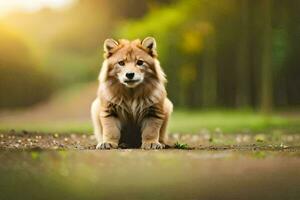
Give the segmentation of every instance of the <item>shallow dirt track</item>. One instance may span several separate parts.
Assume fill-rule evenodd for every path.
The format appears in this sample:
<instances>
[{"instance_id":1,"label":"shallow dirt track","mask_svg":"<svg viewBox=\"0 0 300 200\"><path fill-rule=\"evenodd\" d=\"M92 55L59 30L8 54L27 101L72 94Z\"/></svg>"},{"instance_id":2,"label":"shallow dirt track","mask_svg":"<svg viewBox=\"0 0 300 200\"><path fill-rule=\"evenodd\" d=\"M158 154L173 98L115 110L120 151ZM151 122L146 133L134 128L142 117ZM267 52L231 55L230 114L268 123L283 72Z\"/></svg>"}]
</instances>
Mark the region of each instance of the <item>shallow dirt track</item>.
<instances>
[{"instance_id":1,"label":"shallow dirt track","mask_svg":"<svg viewBox=\"0 0 300 200\"><path fill-rule=\"evenodd\" d=\"M27 200L38 199L51 200L55 199L74 200L124 199L137 200L187 200L210 199L231 200L235 199L244 200L260 199L269 200L293 200L300 199L300 156L298 152L258 151L216 151L194 150L190 151L174 150L143 151L142 150L128 150L98 151L88 150L77 151L72 150L64 151L0 151L0 199L18 199Z\"/></svg>"},{"instance_id":2,"label":"shallow dirt track","mask_svg":"<svg viewBox=\"0 0 300 200\"><path fill-rule=\"evenodd\" d=\"M125 199L138 200L142 199L151 200L177 200L216 199L229 200L236 199L247 200L254 199L275 200L288 199L292 200L300 198L300 176L300 159L299 134L274 136L259 134L202 134L192 135L170 134L170 147L165 150L145 151L137 149L123 149L103 151L95 150L96 141L93 135L85 134L68 134L28 132L26 131L18 132L12 131L0 133L0 199L20 199L24 200L39 199L51 200L56 199L74 200ZM174 149L181 148L186 150Z\"/></svg>"},{"instance_id":3,"label":"shallow dirt track","mask_svg":"<svg viewBox=\"0 0 300 200\"><path fill-rule=\"evenodd\" d=\"M193 135L170 134L168 142L167 149L182 149L191 150L195 149L204 150L229 150L252 151L258 150L281 151L300 151L300 135L283 135L276 139L265 135L247 135L231 134L223 135L223 134L212 136L203 134ZM17 133L13 130L8 132L0 132L0 150L75 150L93 150L96 146L96 141L93 135L87 134L61 134L55 133L47 134L43 133L22 131ZM181 146L175 145L176 141L185 145Z\"/></svg>"}]
</instances>

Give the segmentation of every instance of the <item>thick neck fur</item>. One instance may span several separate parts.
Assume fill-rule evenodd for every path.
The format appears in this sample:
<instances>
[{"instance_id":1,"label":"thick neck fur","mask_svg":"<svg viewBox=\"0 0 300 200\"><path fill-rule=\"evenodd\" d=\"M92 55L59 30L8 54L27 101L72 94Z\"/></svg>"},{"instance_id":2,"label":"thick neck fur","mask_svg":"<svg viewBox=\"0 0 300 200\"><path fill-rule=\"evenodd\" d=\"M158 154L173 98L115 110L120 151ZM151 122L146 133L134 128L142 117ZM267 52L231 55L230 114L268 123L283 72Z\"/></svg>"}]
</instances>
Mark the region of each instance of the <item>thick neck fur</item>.
<instances>
[{"instance_id":1,"label":"thick neck fur","mask_svg":"<svg viewBox=\"0 0 300 200\"><path fill-rule=\"evenodd\" d=\"M134 88L129 88L122 84L114 77L110 77L108 78L106 73L107 69L106 62L104 62L99 78L100 84L98 94L101 100L110 103L117 105L127 112L133 113L140 112L146 108L159 103L164 100L166 96L165 83L165 76L159 65L159 62L157 61L155 66L157 75L156 77L146 77L143 83Z\"/></svg>"},{"instance_id":2,"label":"thick neck fur","mask_svg":"<svg viewBox=\"0 0 300 200\"><path fill-rule=\"evenodd\" d=\"M128 104L136 102L140 104L144 104L144 106L150 106L154 104L158 103L163 99L164 99L166 95L166 91L163 83L162 83L157 80L146 80L135 88L128 88L115 79L110 79L100 84L99 90L99 94L100 98L112 103L122 106L122 104Z\"/></svg>"}]
</instances>

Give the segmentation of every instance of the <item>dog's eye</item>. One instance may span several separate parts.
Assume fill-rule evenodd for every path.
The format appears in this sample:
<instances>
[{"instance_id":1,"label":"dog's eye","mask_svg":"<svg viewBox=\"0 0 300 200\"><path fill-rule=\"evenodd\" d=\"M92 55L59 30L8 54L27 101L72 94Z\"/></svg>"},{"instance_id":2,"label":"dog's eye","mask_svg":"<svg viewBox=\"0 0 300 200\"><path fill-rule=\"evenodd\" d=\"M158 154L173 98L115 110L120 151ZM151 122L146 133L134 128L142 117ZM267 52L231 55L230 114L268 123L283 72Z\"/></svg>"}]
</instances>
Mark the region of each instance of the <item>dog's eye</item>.
<instances>
[{"instance_id":1,"label":"dog's eye","mask_svg":"<svg viewBox=\"0 0 300 200\"><path fill-rule=\"evenodd\" d=\"M137 62L137 65L141 66L145 63L144 62L143 60L137 60L136 64Z\"/></svg>"},{"instance_id":2,"label":"dog's eye","mask_svg":"<svg viewBox=\"0 0 300 200\"><path fill-rule=\"evenodd\" d=\"M125 62L124 61L120 61L117 63L121 66L124 66L125 64Z\"/></svg>"}]
</instances>

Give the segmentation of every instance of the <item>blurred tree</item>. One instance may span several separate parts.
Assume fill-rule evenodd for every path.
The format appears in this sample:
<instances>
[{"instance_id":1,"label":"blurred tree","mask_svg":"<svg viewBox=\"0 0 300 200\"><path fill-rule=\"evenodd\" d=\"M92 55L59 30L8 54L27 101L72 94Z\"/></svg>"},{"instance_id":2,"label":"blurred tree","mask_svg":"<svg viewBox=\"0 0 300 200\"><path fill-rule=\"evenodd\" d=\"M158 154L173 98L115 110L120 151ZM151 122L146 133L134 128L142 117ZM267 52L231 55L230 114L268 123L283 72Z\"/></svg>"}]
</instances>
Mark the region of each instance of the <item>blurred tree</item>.
<instances>
[{"instance_id":1,"label":"blurred tree","mask_svg":"<svg viewBox=\"0 0 300 200\"><path fill-rule=\"evenodd\" d=\"M266 113L271 111L273 107L300 105L300 79L298 79L300 58L300 36L300 1L294 0L289 1L273 0L222 0L218 1L198 0L127 0L77 0L74 5L64 10L55 10L45 9L36 13L26 14L15 14L7 17L5 21L19 30L27 37L42 56L49 75L55 77L56 83L62 87L74 83L96 79L102 58L99 54L102 50L102 42L107 37L135 39L151 35L156 37L158 44L159 58L168 78L167 90L172 100L176 106L192 107L220 107L257 108Z\"/></svg>"},{"instance_id":2,"label":"blurred tree","mask_svg":"<svg viewBox=\"0 0 300 200\"><path fill-rule=\"evenodd\" d=\"M299 80L300 69L299 65L300 65L300 26L300 1L294 0L293 1L285 2L284 7L285 5L285 12L287 13L286 24L285 22L287 34L287 52L286 59L284 63L284 71L280 73L284 73L286 77L286 87L285 89L287 93L287 105L300 105L300 94L299 90L300 86L300 78Z\"/></svg>"},{"instance_id":3,"label":"blurred tree","mask_svg":"<svg viewBox=\"0 0 300 200\"><path fill-rule=\"evenodd\" d=\"M38 49L43 58L47 72L55 78L57 86L61 87L65 87L78 82L88 81L96 78L98 73L100 64L102 60L102 43L107 37L111 37L112 32L119 22L129 19L134 19L145 15L148 10L148 3L144 0L116 0L112 1L108 0L77 0L73 5L61 10L54 10L46 8L34 13L14 13L6 17L4 21L11 26L30 39L32 44Z\"/></svg>"},{"instance_id":4,"label":"blurred tree","mask_svg":"<svg viewBox=\"0 0 300 200\"><path fill-rule=\"evenodd\" d=\"M241 0L236 2L239 4L239 9L238 7L239 12L238 14L240 19L239 20L237 27L239 33L237 55L237 84L236 99L236 103L237 107L244 108L250 106L250 83L251 85L250 76L250 65L249 58L250 54L249 39L249 28L248 28L250 23L249 18L249 1L247 0Z\"/></svg>"},{"instance_id":5,"label":"blurred tree","mask_svg":"<svg viewBox=\"0 0 300 200\"><path fill-rule=\"evenodd\" d=\"M42 71L39 67L39 63L33 55L30 48L22 38L12 31L2 25L0 25L0 87L0 109L14 108L19 107L29 106L46 99L51 95L53 90L52 85L51 78Z\"/></svg>"},{"instance_id":6,"label":"blurred tree","mask_svg":"<svg viewBox=\"0 0 300 200\"><path fill-rule=\"evenodd\" d=\"M215 33L213 27L210 26L207 34L205 40L205 46L203 58L203 64L201 76L202 82L202 106L205 107L215 107L217 103L217 85L218 81L217 77L216 48L216 42Z\"/></svg>"},{"instance_id":7,"label":"blurred tree","mask_svg":"<svg viewBox=\"0 0 300 200\"><path fill-rule=\"evenodd\" d=\"M299 51L299 45L294 42L299 40L299 22L300 14L296 10L300 7L298 2L294 1L290 3L274 0L280 9L286 8L285 16L286 20L282 20L283 16L276 11L272 0L255 0L251 1L247 0L208 1L202 0L194 0L182 1L178 0L172 5L154 8L144 19L127 23L116 35L129 38L144 37L148 35L152 35L158 38L160 56L162 64L166 71L169 79L168 89L171 97L177 105L193 107L198 106L209 107L214 106L237 107L242 108L253 107L260 107L261 111L267 113L271 111L274 103L285 100L286 104L300 104L294 101L300 96L296 91L300 84L294 76L299 72L299 56L295 56ZM207 33L208 29L199 28L199 24L206 24L212 31ZM282 24L279 28L271 26L276 23ZM280 96L283 91L286 97ZM273 99L275 93L277 98Z\"/></svg>"},{"instance_id":8,"label":"blurred tree","mask_svg":"<svg viewBox=\"0 0 300 200\"><path fill-rule=\"evenodd\" d=\"M263 0L262 3L263 11L265 12L262 12L263 20L264 27L262 35L262 45L263 43L262 50L262 59L261 70L262 68L261 77L261 108L262 112L267 113L271 112L272 108L273 100L272 76L272 35L271 14L271 0Z\"/></svg>"}]
</instances>

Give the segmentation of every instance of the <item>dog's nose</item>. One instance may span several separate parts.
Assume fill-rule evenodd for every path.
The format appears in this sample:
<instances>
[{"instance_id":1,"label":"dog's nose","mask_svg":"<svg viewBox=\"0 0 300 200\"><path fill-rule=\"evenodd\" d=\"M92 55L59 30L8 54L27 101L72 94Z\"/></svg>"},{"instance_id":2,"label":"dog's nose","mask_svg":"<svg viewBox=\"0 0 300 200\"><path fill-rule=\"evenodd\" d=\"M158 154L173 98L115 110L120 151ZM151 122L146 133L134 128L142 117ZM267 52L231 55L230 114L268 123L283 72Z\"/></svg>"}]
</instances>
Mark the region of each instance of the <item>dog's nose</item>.
<instances>
[{"instance_id":1,"label":"dog's nose","mask_svg":"<svg viewBox=\"0 0 300 200\"><path fill-rule=\"evenodd\" d=\"M133 78L135 74L133 73L126 73L126 77L129 79L133 79Z\"/></svg>"}]
</instances>

